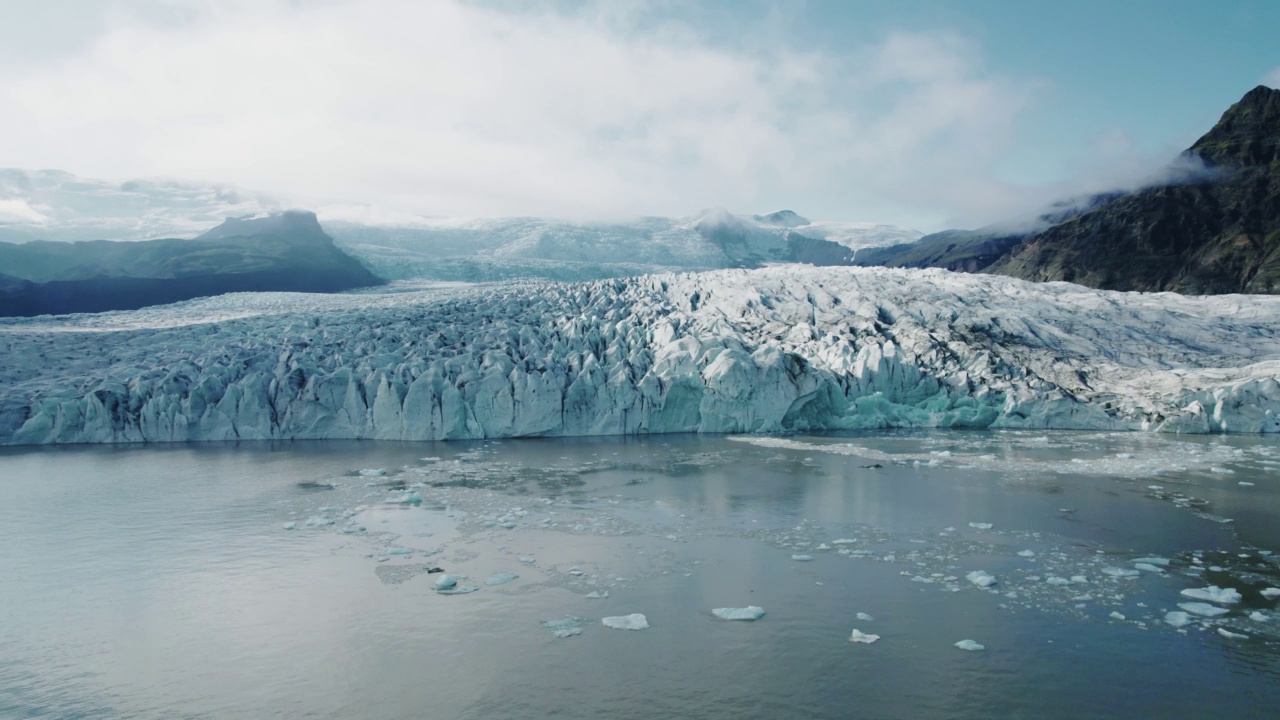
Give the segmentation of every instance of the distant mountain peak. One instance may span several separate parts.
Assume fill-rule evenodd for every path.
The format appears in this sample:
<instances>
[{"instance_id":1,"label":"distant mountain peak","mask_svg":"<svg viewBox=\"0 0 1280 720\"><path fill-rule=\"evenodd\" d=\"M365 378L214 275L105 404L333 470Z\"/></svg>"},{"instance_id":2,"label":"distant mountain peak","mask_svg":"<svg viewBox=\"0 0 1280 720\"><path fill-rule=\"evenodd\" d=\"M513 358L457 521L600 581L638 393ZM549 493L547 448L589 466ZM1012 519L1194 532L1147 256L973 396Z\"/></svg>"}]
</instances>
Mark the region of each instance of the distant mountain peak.
<instances>
[{"instance_id":1,"label":"distant mountain peak","mask_svg":"<svg viewBox=\"0 0 1280 720\"><path fill-rule=\"evenodd\" d=\"M199 236L197 240L210 240L237 237L272 236L287 236L291 238L312 237L332 241L321 227L314 212L296 209L263 215L228 218L218 226Z\"/></svg>"},{"instance_id":2,"label":"distant mountain peak","mask_svg":"<svg viewBox=\"0 0 1280 720\"><path fill-rule=\"evenodd\" d=\"M1188 152L1199 156L1211 165L1228 166L1266 166L1280 161L1280 90L1260 85L1247 93L1227 110L1215 126L1192 146Z\"/></svg>"},{"instance_id":3,"label":"distant mountain peak","mask_svg":"<svg viewBox=\"0 0 1280 720\"><path fill-rule=\"evenodd\" d=\"M810 220L790 210L785 209L766 215L757 215L752 218L759 223L782 227L793 228L811 224Z\"/></svg>"}]
</instances>

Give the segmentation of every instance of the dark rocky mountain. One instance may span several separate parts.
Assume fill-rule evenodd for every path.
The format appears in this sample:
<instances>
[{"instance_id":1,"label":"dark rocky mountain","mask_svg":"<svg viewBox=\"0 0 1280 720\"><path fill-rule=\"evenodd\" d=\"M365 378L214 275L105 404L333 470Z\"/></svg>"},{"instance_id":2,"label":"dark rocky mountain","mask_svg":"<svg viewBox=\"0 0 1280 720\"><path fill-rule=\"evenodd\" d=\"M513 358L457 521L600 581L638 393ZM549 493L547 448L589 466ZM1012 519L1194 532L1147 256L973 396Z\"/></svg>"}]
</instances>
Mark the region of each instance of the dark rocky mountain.
<instances>
[{"instance_id":1,"label":"dark rocky mountain","mask_svg":"<svg viewBox=\"0 0 1280 720\"><path fill-rule=\"evenodd\" d=\"M1183 183L1150 188L1126 195L1092 211L1031 236L989 267L985 271L1038 281L1063 280L1105 289L1178 292L1192 294L1280 292L1280 90L1258 86L1228 110L1214 128L1187 150L1183 159L1202 161L1210 171Z\"/></svg>"},{"instance_id":2,"label":"dark rocky mountain","mask_svg":"<svg viewBox=\"0 0 1280 720\"><path fill-rule=\"evenodd\" d=\"M998 226L973 231L953 230L927 236L913 244L859 251L857 264L902 267L933 267L1007 275L1035 281L1063 280L1104 289L1194 293L1280 293L1280 91L1259 85L1228 110L1218 123L1175 162L1176 178L1132 192L1101 194L1083 203L1066 202L1040 218L1034 229L1020 232L1001 231Z\"/></svg>"},{"instance_id":3,"label":"dark rocky mountain","mask_svg":"<svg viewBox=\"0 0 1280 720\"><path fill-rule=\"evenodd\" d=\"M23 316L130 309L231 292L260 291L330 292L381 284L381 280L350 256L338 249L311 212L290 211L262 218L232 219L194 239L165 239L135 242L88 241L75 243L36 241L20 244L0 243L0 316Z\"/></svg>"}]
</instances>

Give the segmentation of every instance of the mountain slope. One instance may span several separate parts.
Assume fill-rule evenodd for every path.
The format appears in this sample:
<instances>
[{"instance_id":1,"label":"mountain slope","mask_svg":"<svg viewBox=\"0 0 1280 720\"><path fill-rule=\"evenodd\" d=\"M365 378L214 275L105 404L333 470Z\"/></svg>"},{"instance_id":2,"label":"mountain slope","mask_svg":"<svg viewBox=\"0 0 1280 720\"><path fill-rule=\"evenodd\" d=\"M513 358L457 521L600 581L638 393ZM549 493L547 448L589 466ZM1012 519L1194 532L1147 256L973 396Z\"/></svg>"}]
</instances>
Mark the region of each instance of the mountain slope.
<instances>
[{"instance_id":1,"label":"mountain slope","mask_svg":"<svg viewBox=\"0 0 1280 720\"><path fill-rule=\"evenodd\" d=\"M1119 198L1097 209L1029 236L984 271L1037 281L1063 280L1105 289L1178 292L1192 294L1280 292L1280 90L1258 86L1228 110L1214 128L1187 150L1183 160L1201 160L1210 171L1188 183L1145 189Z\"/></svg>"},{"instance_id":2,"label":"mountain slope","mask_svg":"<svg viewBox=\"0 0 1280 720\"><path fill-rule=\"evenodd\" d=\"M131 242L87 241L68 243L37 241L20 244L0 243L0 265L10 277L0 284L0 316L24 316L129 309L230 292L266 291L332 292L378 284L381 280L333 245L311 212L291 211L259 219L231 220L193 240L171 239Z\"/></svg>"}]
</instances>

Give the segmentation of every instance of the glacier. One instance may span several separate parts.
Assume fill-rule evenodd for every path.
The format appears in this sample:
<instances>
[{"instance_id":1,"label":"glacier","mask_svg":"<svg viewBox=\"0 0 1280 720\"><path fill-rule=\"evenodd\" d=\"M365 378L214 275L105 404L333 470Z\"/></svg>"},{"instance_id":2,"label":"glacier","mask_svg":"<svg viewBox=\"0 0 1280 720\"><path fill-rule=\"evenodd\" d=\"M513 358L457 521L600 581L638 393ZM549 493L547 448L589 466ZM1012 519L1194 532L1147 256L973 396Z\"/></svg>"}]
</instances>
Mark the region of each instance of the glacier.
<instances>
[{"instance_id":1,"label":"glacier","mask_svg":"<svg viewBox=\"0 0 1280 720\"><path fill-rule=\"evenodd\" d=\"M656 275L573 283L536 281L448 287L412 292L335 295L235 294L128 312L15 319L0 321L0 444L18 444L353 438L417 440L690 432L745 433L909 427L1109 429L1172 432L1277 432L1280 423L1280 297L1235 295L1207 297L1098 291L1064 283L1034 284L1002 277L915 270L785 265L756 269Z\"/></svg>"}]
</instances>

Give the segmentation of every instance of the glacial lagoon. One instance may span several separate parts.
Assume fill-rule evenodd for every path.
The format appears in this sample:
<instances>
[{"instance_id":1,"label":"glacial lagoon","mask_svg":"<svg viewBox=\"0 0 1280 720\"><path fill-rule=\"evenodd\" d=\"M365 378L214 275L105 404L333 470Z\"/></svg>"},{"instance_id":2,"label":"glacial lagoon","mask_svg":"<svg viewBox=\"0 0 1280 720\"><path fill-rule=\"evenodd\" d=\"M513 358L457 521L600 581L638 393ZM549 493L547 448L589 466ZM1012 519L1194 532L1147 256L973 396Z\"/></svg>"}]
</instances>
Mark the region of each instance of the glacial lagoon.
<instances>
[{"instance_id":1,"label":"glacial lagoon","mask_svg":"<svg viewBox=\"0 0 1280 720\"><path fill-rule=\"evenodd\" d=\"M1280 440L1259 436L1190 436L1085 432L896 431L833 435L741 436L694 435L428 443L353 441L23 448L0 449L0 716L64 718L713 718L1268 717L1280 703L1280 562L1280 460ZM755 620L725 620L712 610L761 608Z\"/></svg>"}]
</instances>

